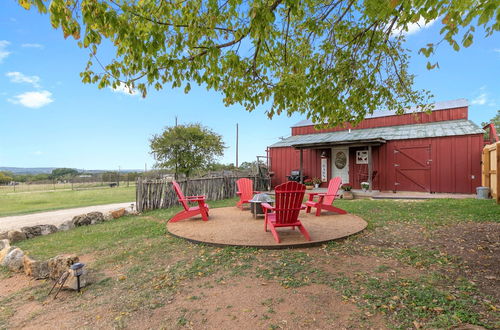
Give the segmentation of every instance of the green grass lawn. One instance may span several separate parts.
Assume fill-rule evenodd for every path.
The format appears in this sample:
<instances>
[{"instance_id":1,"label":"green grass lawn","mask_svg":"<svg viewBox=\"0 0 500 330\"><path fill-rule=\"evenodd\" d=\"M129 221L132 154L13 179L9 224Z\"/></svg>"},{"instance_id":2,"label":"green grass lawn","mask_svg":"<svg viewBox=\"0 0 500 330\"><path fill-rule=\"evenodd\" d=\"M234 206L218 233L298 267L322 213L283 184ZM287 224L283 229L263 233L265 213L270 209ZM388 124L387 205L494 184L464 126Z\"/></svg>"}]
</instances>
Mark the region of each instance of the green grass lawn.
<instances>
[{"instance_id":1,"label":"green grass lawn","mask_svg":"<svg viewBox=\"0 0 500 330\"><path fill-rule=\"evenodd\" d=\"M500 326L498 298L492 297L482 285L484 274L476 278L473 271L463 273L464 261L459 254L441 249L443 237L449 231L459 235L470 226L490 226L495 229L500 220L500 207L490 200L458 200L445 199L413 202L372 200L337 201L336 205L364 218L370 225L360 234L319 247L296 250L263 250L231 247L223 248L192 244L166 234L165 222L181 208L151 211L139 216L129 216L104 223L19 242L18 246L33 257L44 259L63 253L91 256L92 261L88 265L98 275L98 281L82 294L62 303L84 314L89 327L124 328L138 326L134 321L161 308L173 308L161 313L166 320L159 326L155 323L153 327L178 328L204 328L207 321L200 316L210 308L205 305L211 298L205 292L212 289L222 293L237 284L243 290L254 278L271 293L277 286L286 291L284 297L271 296L261 302L263 313L244 308L231 312L234 301L245 301L245 297L235 296L233 301L207 312L224 318L226 327L277 328L283 318L296 319L287 325L298 328L325 328L327 324L311 320L300 309L289 315L279 314L279 304L290 302L301 288L321 286L324 293L309 293L303 306L314 305L319 309L314 319L337 318L324 309L323 294L342 297L345 304L351 304L360 311L350 316L350 328L448 328L466 323L492 328ZM23 291L21 295L12 294L0 299L0 304L8 313L2 318L0 310L0 328L15 326L10 316L24 304L42 304L51 283L43 282L37 286ZM235 205L235 199L210 202L212 208ZM58 305L44 304L44 313L59 313ZM97 321L94 314L103 306L107 314ZM250 322L242 317L245 313L256 313ZM493 253L483 246L480 250L483 257ZM0 281L10 275L0 267Z\"/></svg>"},{"instance_id":2,"label":"green grass lawn","mask_svg":"<svg viewBox=\"0 0 500 330\"><path fill-rule=\"evenodd\" d=\"M125 202L130 202L135 200L135 186L129 187L105 188L82 190L48 191L44 192L28 192L5 194L0 194L0 216L24 214L52 210L105 204Z\"/></svg>"}]
</instances>

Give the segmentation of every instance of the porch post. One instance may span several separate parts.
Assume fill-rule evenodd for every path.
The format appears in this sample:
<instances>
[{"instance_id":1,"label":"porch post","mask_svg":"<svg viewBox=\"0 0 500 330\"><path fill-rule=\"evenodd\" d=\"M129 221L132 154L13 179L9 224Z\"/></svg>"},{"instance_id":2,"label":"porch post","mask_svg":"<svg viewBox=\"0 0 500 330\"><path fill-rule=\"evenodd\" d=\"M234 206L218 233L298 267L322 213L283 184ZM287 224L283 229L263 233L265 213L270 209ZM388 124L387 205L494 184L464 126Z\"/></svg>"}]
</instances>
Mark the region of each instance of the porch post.
<instances>
[{"instance_id":1,"label":"porch post","mask_svg":"<svg viewBox=\"0 0 500 330\"><path fill-rule=\"evenodd\" d=\"M369 188L369 192L372 192L372 174L373 170L372 165L372 147L370 144L368 147L368 178Z\"/></svg>"},{"instance_id":2,"label":"porch post","mask_svg":"<svg viewBox=\"0 0 500 330\"><path fill-rule=\"evenodd\" d=\"M300 176L300 183L304 184L303 183L303 150L302 148L298 150L300 150L300 162L299 166Z\"/></svg>"}]
</instances>

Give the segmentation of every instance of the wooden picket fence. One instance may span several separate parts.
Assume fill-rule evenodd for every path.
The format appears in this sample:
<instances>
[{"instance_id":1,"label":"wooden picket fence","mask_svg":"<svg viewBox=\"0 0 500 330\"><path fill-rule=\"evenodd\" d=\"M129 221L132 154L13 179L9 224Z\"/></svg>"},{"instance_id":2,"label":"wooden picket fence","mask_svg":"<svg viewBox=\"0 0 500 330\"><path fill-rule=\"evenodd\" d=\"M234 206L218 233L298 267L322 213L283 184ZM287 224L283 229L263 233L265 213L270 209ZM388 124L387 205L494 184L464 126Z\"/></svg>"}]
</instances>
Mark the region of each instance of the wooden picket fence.
<instances>
[{"instance_id":1,"label":"wooden picket fence","mask_svg":"<svg viewBox=\"0 0 500 330\"><path fill-rule=\"evenodd\" d=\"M499 173L500 169L500 141L492 144L486 145L483 150L482 159L482 186L491 188L490 189L491 194L498 204L500 204L500 177Z\"/></svg>"},{"instance_id":2,"label":"wooden picket fence","mask_svg":"<svg viewBox=\"0 0 500 330\"><path fill-rule=\"evenodd\" d=\"M177 181L185 196L194 195L205 195L208 200L219 200L236 197L236 181L241 178L248 178L254 181L254 190L267 191L270 187L270 179L258 176L224 176L226 177L198 178ZM160 179L153 180L149 179L145 179L138 177L136 184L136 207L139 212L156 209L167 208L180 205L177 196L174 191L170 180Z\"/></svg>"}]
</instances>

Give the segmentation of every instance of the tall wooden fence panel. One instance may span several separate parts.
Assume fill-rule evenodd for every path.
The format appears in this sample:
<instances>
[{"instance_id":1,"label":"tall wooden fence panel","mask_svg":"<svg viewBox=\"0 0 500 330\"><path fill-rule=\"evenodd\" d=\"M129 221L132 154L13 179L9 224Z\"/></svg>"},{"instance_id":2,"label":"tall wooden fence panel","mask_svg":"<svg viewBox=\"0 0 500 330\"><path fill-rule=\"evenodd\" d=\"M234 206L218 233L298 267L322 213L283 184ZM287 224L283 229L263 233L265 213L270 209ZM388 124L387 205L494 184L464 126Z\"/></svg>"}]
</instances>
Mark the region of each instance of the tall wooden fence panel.
<instances>
[{"instance_id":1,"label":"tall wooden fence panel","mask_svg":"<svg viewBox=\"0 0 500 330\"><path fill-rule=\"evenodd\" d=\"M270 180L259 176L243 176L239 177L229 176L224 177L204 178L197 178L186 180L179 180L178 182L185 196L194 195L205 195L208 200L220 200L235 197L237 189L236 185L236 181L241 178L248 178L253 180L254 184L254 190L267 191L270 186ZM162 179L154 180L138 178L136 186L136 207L139 212L170 207L179 205L178 198L174 191L170 180L166 180Z\"/></svg>"},{"instance_id":2,"label":"tall wooden fence panel","mask_svg":"<svg viewBox=\"0 0 500 330\"><path fill-rule=\"evenodd\" d=\"M498 173L500 169L500 141L492 144L486 145L483 150L482 159L482 186L489 187L492 196L500 205L500 174Z\"/></svg>"}]
</instances>

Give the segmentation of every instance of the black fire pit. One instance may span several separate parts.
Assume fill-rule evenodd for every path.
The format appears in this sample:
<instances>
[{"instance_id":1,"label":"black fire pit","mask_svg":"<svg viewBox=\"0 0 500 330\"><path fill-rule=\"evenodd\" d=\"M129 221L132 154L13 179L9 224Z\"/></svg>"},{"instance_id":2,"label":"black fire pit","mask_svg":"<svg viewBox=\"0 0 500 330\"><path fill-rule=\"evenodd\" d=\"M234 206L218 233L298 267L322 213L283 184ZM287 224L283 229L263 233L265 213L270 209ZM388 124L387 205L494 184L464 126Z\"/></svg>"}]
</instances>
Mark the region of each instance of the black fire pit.
<instances>
[{"instance_id":1,"label":"black fire pit","mask_svg":"<svg viewBox=\"0 0 500 330\"><path fill-rule=\"evenodd\" d=\"M258 215L260 215L264 214L264 212L262 208L261 203L267 203L273 205L274 201L270 196L264 193L260 193L255 195L252 200L249 200L250 204L250 209L252 213L254 218L256 219Z\"/></svg>"}]
</instances>

